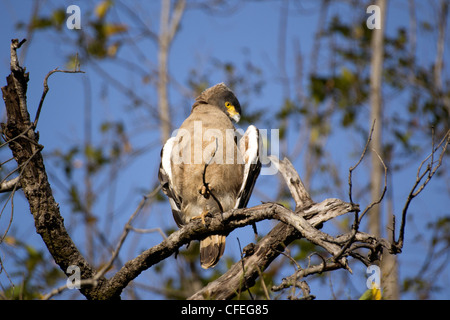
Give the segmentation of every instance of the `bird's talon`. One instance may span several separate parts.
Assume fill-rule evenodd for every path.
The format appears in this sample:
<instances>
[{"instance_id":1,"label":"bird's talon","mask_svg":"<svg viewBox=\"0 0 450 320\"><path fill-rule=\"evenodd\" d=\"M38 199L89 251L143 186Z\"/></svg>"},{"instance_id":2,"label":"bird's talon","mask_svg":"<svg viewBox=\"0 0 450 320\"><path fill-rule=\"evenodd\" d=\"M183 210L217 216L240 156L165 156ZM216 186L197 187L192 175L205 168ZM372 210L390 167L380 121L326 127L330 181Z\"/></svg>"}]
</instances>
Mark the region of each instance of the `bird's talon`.
<instances>
[{"instance_id":1,"label":"bird's talon","mask_svg":"<svg viewBox=\"0 0 450 320\"><path fill-rule=\"evenodd\" d=\"M192 217L191 220L200 219L202 220L203 225L206 225L205 219L206 215L208 215L209 212L206 210L204 210L200 215Z\"/></svg>"}]
</instances>

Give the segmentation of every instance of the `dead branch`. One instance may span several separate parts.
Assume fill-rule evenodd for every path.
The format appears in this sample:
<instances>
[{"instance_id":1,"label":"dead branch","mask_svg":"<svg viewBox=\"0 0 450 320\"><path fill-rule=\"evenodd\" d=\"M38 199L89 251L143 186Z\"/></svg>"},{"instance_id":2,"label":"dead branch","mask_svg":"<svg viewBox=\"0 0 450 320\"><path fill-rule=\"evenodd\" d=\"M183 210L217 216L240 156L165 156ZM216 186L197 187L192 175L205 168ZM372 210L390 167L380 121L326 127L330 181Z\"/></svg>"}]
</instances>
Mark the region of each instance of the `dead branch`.
<instances>
[{"instance_id":1,"label":"dead branch","mask_svg":"<svg viewBox=\"0 0 450 320\"><path fill-rule=\"evenodd\" d=\"M277 168L282 175L285 181L296 204L296 208L303 208L308 206L312 204L313 202L302 181L300 177L290 161L286 158L280 162L279 159L273 156L269 156L270 161L275 164Z\"/></svg>"},{"instance_id":2,"label":"dead branch","mask_svg":"<svg viewBox=\"0 0 450 320\"><path fill-rule=\"evenodd\" d=\"M378 199L373 200L364 210L359 218L360 223L362 219L367 212L372 208L377 205L381 203L386 193L387 187L387 172L388 170L384 162L381 157L375 149L371 150L378 158L380 162L384 169L384 185L380 195L379 195Z\"/></svg>"},{"instance_id":3,"label":"dead branch","mask_svg":"<svg viewBox=\"0 0 450 320\"><path fill-rule=\"evenodd\" d=\"M141 211L147 203L148 200L153 198L160 189L159 185L155 190L154 190L148 195L143 197L138 206L127 222L122 233L120 237L117 245L110 259L105 265L96 275L94 278L96 281L105 275L106 273L113 264L116 259L123 244L125 240L129 233L129 231L133 229L131 223ZM162 238L166 238L164 234Z\"/></svg>"},{"instance_id":4,"label":"dead branch","mask_svg":"<svg viewBox=\"0 0 450 320\"><path fill-rule=\"evenodd\" d=\"M200 240L209 235L219 233L228 234L234 229L246 226L256 222L268 219L274 219L282 221L282 225L286 225L291 222L295 224L295 230L307 233L303 228L302 216L311 217L307 220L314 226L321 224L330 219L354 210L355 206L344 202L338 199L328 199L296 214L279 204L273 203L267 203L250 208L231 210L221 214L219 213L205 217L205 224L198 219L192 221L171 235L159 244L145 251L133 260L127 262L110 280L110 291L121 290L143 271L174 253L183 245L193 240ZM251 256L245 256L243 260L246 277L254 277L254 273L258 274L258 268L255 264L249 270L250 261L265 254L261 251L271 250L266 241L262 246L260 241L259 246ZM227 279L227 285L220 286L226 291L231 290L235 294L239 285L235 286L240 282L239 277L234 276L233 279ZM234 265L231 269L237 268L239 274L243 273L242 261ZM323 214L329 208L334 208L331 214ZM224 297L214 295L210 295L211 298L224 299ZM272 232L277 233L277 229ZM280 237L284 235L278 233Z\"/></svg>"},{"instance_id":5,"label":"dead branch","mask_svg":"<svg viewBox=\"0 0 450 320\"><path fill-rule=\"evenodd\" d=\"M29 76L19 64L16 51L24 41L13 39L11 45L11 73L7 78L7 85L1 88L6 108L7 118L7 123L2 125L3 134L21 171L19 178L20 184L30 207L30 211L34 218L37 233L41 236L49 251L60 268L65 272L70 265L76 265L80 267L82 279L91 279L96 272L81 254L67 232L58 205L53 196L46 172L41 152L42 147L38 142L38 135L32 130L32 126L27 108L26 93ZM81 288L81 292L90 299L98 298L95 292L86 288Z\"/></svg>"},{"instance_id":6,"label":"dead branch","mask_svg":"<svg viewBox=\"0 0 450 320\"><path fill-rule=\"evenodd\" d=\"M376 121L376 119L374 119L369 135L362 153L359 159L356 164L349 168L348 182L349 188L349 199L351 203L353 203L352 196L352 184L353 186L352 177L353 171L357 168L362 161L365 156L366 153L369 145L372 139L372 137Z\"/></svg>"},{"instance_id":7,"label":"dead branch","mask_svg":"<svg viewBox=\"0 0 450 320\"><path fill-rule=\"evenodd\" d=\"M400 252L403 246L406 221L406 217L408 209L413 199L420 194L442 164L443 158L446 152L448 145L450 141L450 131L449 129L445 135L435 148L434 146L434 142L432 142L432 149L431 154L422 161L418 168L415 182L409 194L402 211L401 225L400 227L399 238L395 241L395 233L393 237L394 243L391 250L395 253ZM434 162L434 155L440 148L440 153L439 158L436 165ZM426 169L421 173L423 166L429 159L430 161L427 165ZM432 141L434 141L434 135L433 133ZM393 232L395 232L395 226L394 224ZM424 177L426 179L423 181Z\"/></svg>"},{"instance_id":8,"label":"dead branch","mask_svg":"<svg viewBox=\"0 0 450 320\"><path fill-rule=\"evenodd\" d=\"M403 245L407 211L412 199L418 195L425 187L442 163L443 157L450 141L450 129L436 147L433 140L431 154L422 161L417 171L416 180L409 194L402 212L402 218L399 239L393 243L383 238L377 238L370 234L359 231L359 226L362 216L358 218L357 210L355 213L355 221L350 232L333 238L326 241L333 241L336 245L341 246L340 252L335 256L326 260L322 258L322 263L317 265L309 266L304 269L298 268L294 274L283 279L281 284L272 287L272 291L279 291L291 287L300 287L304 278L308 276L326 271L330 271L343 268L341 264L336 261L342 256L350 256L360 261L368 266L372 262L380 259L384 249L392 254L396 254L400 253ZM369 204L364 213L374 206L382 201L386 190L386 178L387 168L380 157L380 160L385 170L385 185L379 199ZM365 153L371 138L370 133L366 146L358 163L350 169L349 184L351 186L351 173L361 161ZM369 250L368 256L364 256L360 254L360 249L364 249ZM434 156L440 148L439 159L435 165ZM395 239L395 223L392 230L393 234L392 239ZM427 161L429 161L425 170L422 173L422 168ZM351 200L351 188L349 195ZM326 250L331 253L333 250ZM434 133L432 138L434 141Z\"/></svg>"},{"instance_id":9,"label":"dead branch","mask_svg":"<svg viewBox=\"0 0 450 320\"><path fill-rule=\"evenodd\" d=\"M0 193L9 192L13 190L15 188L20 188L19 177L16 177L10 180L2 180L2 182L0 184Z\"/></svg>"},{"instance_id":10,"label":"dead branch","mask_svg":"<svg viewBox=\"0 0 450 320\"><path fill-rule=\"evenodd\" d=\"M78 70L77 69L73 70L60 70L56 67L55 69L49 72L46 76L44 80L44 88L39 104L33 123L33 127L36 128L38 123L42 107L46 96L49 90L48 84L48 80L51 75L58 72L65 73L84 73L84 71ZM77 62L75 65L77 66Z\"/></svg>"}]
</instances>

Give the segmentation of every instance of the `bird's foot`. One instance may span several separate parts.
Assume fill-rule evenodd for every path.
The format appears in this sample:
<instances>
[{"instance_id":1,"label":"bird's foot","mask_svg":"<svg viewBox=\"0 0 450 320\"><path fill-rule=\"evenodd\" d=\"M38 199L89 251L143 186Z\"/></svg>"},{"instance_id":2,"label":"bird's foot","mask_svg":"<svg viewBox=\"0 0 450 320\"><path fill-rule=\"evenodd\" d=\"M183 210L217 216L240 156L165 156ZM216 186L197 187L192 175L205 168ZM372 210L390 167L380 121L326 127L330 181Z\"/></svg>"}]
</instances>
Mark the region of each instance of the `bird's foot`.
<instances>
[{"instance_id":1,"label":"bird's foot","mask_svg":"<svg viewBox=\"0 0 450 320\"><path fill-rule=\"evenodd\" d=\"M205 217L210 213L206 210L203 210L203 211L200 215L192 217L191 220L197 219L201 219L204 226L205 224L206 226Z\"/></svg>"}]
</instances>

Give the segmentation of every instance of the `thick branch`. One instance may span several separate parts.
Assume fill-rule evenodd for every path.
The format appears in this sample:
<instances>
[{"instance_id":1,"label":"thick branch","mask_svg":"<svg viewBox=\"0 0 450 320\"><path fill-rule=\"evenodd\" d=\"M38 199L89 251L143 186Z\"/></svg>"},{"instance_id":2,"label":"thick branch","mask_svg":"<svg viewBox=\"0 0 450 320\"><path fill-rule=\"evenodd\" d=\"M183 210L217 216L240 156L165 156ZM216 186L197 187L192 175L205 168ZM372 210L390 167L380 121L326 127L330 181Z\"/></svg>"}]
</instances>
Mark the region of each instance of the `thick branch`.
<instances>
[{"instance_id":1,"label":"thick branch","mask_svg":"<svg viewBox=\"0 0 450 320\"><path fill-rule=\"evenodd\" d=\"M289 159L285 158L281 161L274 156L270 156L269 158L275 165L280 172L284 178L293 198L295 202L297 207L306 207L312 204L313 202L302 181Z\"/></svg>"},{"instance_id":2,"label":"thick branch","mask_svg":"<svg viewBox=\"0 0 450 320\"><path fill-rule=\"evenodd\" d=\"M123 268L116 273L109 281L107 292L105 292L106 296L120 293L127 285L130 281L137 277L140 273L173 254L183 245L188 243L193 240L200 240L207 236L212 234L223 233L227 234L237 228L243 227L262 220L269 219L275 219L285 222L280 224L291 223L295 224L299 235L304 231L301 220L304 220L303 216L309 217L309 221L315 226L335 217L346 213L355 209L355 206L337 199L327 199L321 203L313 205L311 207L300 212L296 215L290 210L279 204L273 203L267 203L250 208L233 210L220 214L205 218L205 225L199 220L193 220L187 225L172 234L165 240L159 244L147 250L134 259L126 263ZM257 252L249 259L254 259L263 254L263 252ZM325 214L326 208L334 208L331 214ZM234 283L227 284L228 289L235 288ZM274 232L280 236L279 228L276 227ZM223 297L212 296L216 299L222 299ZM241 264L238 268L242 268Z\"/></svg>"}]
</instances>

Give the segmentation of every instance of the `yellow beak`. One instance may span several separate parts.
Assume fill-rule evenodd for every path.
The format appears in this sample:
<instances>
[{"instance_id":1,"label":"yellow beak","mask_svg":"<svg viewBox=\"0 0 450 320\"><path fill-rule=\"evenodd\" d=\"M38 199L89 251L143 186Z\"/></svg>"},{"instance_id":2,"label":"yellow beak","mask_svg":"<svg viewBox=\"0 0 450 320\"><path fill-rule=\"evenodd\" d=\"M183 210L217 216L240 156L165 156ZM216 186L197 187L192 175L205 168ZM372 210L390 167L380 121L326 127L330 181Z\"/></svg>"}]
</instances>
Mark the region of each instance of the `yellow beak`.
<instances>
[{"instance_id":1,"label":"yellow beak","mask_svg":"<svg viewBox=\"0 0 450 320\"><path fill-rule=\"evenodd\" d=\"M240 117L239 113L238 113L233 105L231 105L227 107L228 111L228 113L230 116L236 123L239 122L240 118Z\"/></svg>"}]
</instances>

